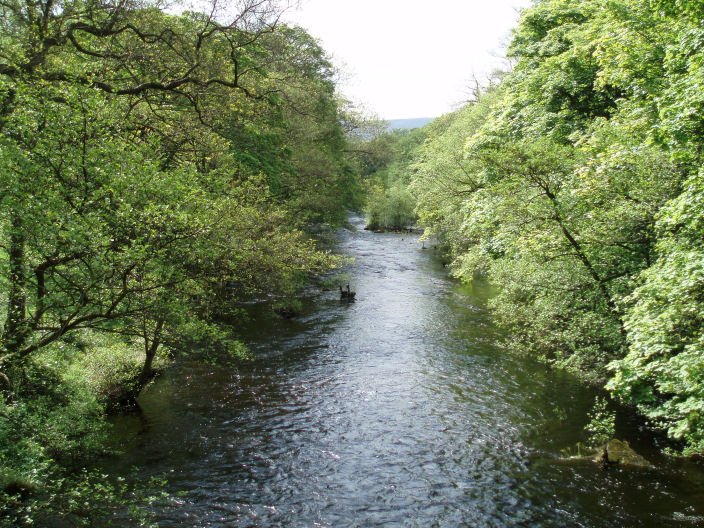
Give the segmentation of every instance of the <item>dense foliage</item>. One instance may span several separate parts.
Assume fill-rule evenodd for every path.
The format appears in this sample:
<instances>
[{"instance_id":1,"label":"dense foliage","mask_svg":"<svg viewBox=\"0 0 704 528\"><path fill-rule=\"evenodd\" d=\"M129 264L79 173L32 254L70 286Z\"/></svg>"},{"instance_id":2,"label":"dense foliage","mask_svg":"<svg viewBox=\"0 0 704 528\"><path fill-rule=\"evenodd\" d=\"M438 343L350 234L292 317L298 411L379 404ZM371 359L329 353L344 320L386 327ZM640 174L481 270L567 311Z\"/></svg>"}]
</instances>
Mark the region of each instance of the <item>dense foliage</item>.
<instances>
[{"instance_id":1,"label":"dense foliage","mask_svg":"<svg viewBox=\"0 0 704 528\"><path fill-rule=\"evenodd\" d=\"M331 268L337 261L305 235L306 226L319 222L340 222L345 209L359 202L356 166L348 157L340 100L335 93L334 72L317 42L302 30L277 24L283 6L275 0L241 0L225 7L213 3L208 12L165 12L156 2L108 1L0 0L0 319L0 455L3 489L15 489L30 476L39 481L53 470L52 464L99 449L103 414L117 400L129 401L153 377L157 361L184 341L203 339L240 354L244 347L234 340L232 309L236 301L260 293L291 294L308 275Z\"/></svg>"},{"instance_id":2,"label":"dense foliage","mask_svg":"<svg viewBox=\"0 0 704 528\"><path fill-rule=\"evenodd\" d=\"M413 129L409 130L396 130L380 134L373 138L366 138L365 147L369 152L361 159L362 174L368 187L367 200L364 210L367 216L367 227L373 230L400 230L415 224L416 216L414 210L417 202L409 189L412 173L411 165L415 151L425 138L424 129Z\"/></svg>"},{"instance_id":3,"label":"dense foliage","mask_svg":"<svg viewBox=\"0 0 704 528\"><path fill-rule=\"evenodd\" d=\"M414 153L412 190L418 199L417 211L430 236L436 236L449 257L453 274L468 280L483 274L499 288L492 305L497 321L511 330L511 348L574 371L589 380L607 387L623 402L634 405L692 454L704 452L704 334L702 186L704 35L701 24L702 3L641 0L590 1L542 0L523 12L508 52L515 66L498 85L486 90L476 101L426 127L427 140Z\"/></svg>"}]
</instances>

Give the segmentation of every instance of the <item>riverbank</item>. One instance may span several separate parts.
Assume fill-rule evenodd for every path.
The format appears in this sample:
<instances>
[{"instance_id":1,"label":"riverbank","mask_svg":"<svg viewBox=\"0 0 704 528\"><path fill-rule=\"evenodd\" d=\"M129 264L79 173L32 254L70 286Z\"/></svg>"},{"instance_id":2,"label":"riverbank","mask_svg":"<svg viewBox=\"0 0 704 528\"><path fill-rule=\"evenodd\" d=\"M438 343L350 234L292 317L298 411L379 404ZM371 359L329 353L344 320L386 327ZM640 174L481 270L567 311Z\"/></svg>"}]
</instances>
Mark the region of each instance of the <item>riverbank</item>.
<instances>
[{"instance_id":1,"label":"riverbank","mask_svg":"<svg viewBox=\"0 0 704 528\"><path fill-rule=\"evenodd\" d=\"M40 520L53 519L53 526L65 517L73 519L71 526L82 526L92 521L101 510L131 504L136 488L128 489L116 482L106 481L103 475L85 468L93 460L115 454L110 439L113 434L107 416L133 408L140 387L138 380L143 362L143 350L113 336L85 331L44 350L25 364L22 378L15 376L23 385L12 387L21 397L0 403L0 463L0 526L41 525ZM168 362L162 356L155 361L154 371L164 371Z\"/></svg>"}]
</instances>

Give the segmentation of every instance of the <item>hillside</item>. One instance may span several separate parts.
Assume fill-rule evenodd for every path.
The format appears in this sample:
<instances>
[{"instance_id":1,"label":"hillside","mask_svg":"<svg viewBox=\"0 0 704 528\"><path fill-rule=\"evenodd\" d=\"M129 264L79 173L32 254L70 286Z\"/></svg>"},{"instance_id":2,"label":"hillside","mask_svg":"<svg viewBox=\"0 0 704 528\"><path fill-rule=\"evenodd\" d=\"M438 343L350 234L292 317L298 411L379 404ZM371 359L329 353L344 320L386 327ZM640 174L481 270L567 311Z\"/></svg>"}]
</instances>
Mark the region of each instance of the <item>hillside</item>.
<instances>
[{"instance_id":1,"label":"hillside","mask_svg":"<svg viewBox=\"0 0 704 528\"><path fill-rule=\"evenodd\" d=\"M399 119L388 120L390 130L401 129L409 129L420 128L426 125L431 122L435 118L424 117L419 118L415 118Z\"/></svg>"}]
</instances>

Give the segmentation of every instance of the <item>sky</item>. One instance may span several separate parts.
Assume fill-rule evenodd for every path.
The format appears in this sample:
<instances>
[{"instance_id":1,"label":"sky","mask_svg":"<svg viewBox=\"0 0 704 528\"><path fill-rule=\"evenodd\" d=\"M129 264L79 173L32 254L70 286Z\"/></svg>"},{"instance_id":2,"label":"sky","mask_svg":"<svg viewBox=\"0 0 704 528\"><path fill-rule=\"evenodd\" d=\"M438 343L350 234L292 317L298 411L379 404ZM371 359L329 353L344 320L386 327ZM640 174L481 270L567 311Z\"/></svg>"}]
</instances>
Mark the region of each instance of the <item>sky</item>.
<instances>
[{"instance_id":1,"label":"sky","mask_svg":"<svg viewBox=\"0 0 704 528\"><path fill-rule=\"evenodd\" d=\"M530 6L530 0L302 0L300 9L287 12L284 20L306 28L333 58L333 63L344 72L340 91L347 97L384 119L435 117L451 111L468 98L471 78L485 79L490 72L506 63L503 57L512 29L517 24L519 9Z\"/></svg>"}]
</instances>

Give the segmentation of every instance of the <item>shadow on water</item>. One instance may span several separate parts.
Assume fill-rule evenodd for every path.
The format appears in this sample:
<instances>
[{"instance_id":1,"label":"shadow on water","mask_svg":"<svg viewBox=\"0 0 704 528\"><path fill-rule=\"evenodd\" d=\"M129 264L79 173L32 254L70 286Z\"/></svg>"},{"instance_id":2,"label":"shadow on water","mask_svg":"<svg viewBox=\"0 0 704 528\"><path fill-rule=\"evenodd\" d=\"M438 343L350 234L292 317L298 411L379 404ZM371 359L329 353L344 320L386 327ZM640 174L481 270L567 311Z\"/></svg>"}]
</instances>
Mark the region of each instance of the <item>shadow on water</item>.
<instances>
[{"instance_id":1,"label":"shadow on water","mask_svg":"<svg viewBox=\"0 0 704 528\"><path fill-rule=\"evenodd\" d=\"M236 371L183 360L142 395L143 418L124 455L106 462L105 471L125 475L135 465L143 476L166 474L172 500L153 505L159 526L392 526L549 527L699 526L704 518L703 471L694 464L666 462L656 471L615 469L604 471L589 463L559 462L559 451L579 441L594 394L567 374L546 370L542 365L511 355L497 346L498 336L485 310L486 289L463 286L448 278L438 260L411 237L394 234L374 234L361 230L362 219L353 219L358 229L340 230L340 249L356 259L349 270L357 302L341 303L337 291L323 292L306 302L304 315L288 321L276 316L267 305L251 305L251 320L242 327L240 337L249 343L257 358ZM625 432L637 443L637 430Z\"/></svg>"}]
</instances>

